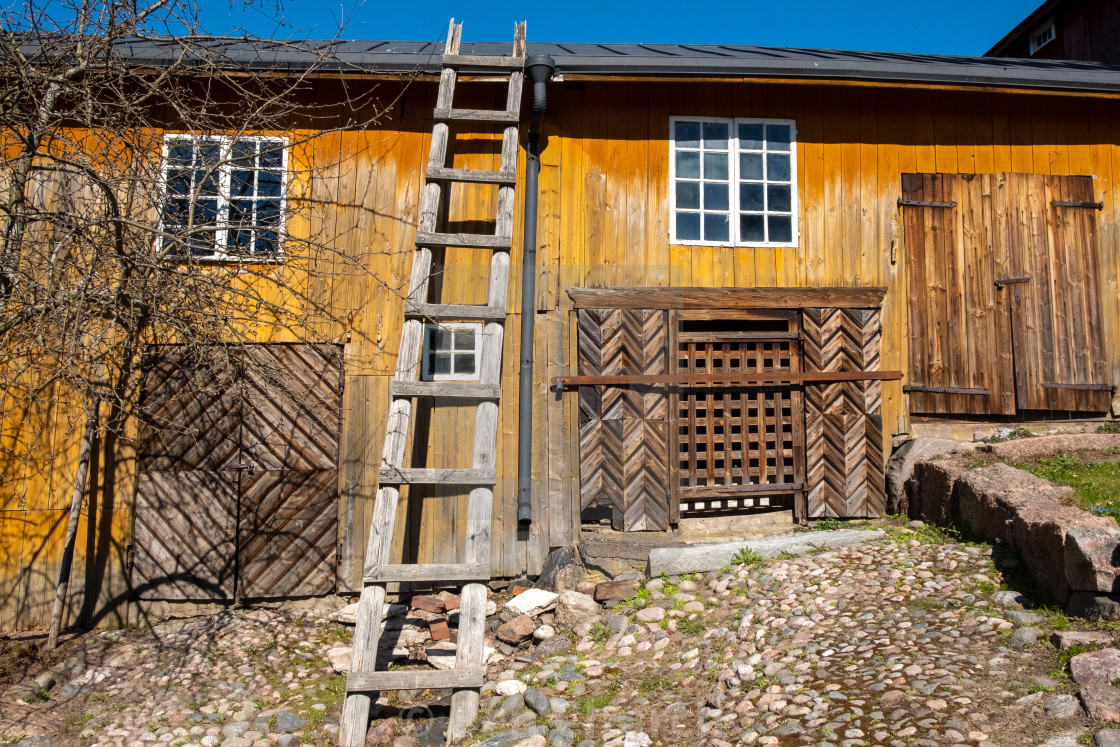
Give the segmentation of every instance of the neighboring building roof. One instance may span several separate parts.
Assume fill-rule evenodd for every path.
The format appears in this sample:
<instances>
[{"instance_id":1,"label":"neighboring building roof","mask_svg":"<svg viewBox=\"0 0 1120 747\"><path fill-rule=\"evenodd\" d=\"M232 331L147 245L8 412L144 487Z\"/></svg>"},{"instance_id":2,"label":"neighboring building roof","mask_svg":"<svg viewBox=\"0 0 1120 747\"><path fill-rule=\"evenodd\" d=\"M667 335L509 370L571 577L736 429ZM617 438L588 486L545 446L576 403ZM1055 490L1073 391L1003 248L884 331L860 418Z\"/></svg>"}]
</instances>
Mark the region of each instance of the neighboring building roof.
<instances>
[{"instance_id":1,"label":"neighboring building roof","mask_svg":"<svg viewBox=\"0 0 1120 747\"><path fill-rule=\"evenodd\" d=\"M527 43L528 55L551 55L562 74L597 76L715 76L826 79L992 86L1120 93L1120 66L1081 62L972 57L902 53L798 49L732 45ZM443 42L293 40L289 41L208 38L192 41L212 54L196 57L197 63L238 66L258 70L298 70L316 66L329 54L328 68L392 73L439 71ZM140 64L167 65L183 53L183 41L137 40L121 41L121 53ZM497 56L510 55L510 42L463 42L460 54Z\"/></svg>"}]
</instances>

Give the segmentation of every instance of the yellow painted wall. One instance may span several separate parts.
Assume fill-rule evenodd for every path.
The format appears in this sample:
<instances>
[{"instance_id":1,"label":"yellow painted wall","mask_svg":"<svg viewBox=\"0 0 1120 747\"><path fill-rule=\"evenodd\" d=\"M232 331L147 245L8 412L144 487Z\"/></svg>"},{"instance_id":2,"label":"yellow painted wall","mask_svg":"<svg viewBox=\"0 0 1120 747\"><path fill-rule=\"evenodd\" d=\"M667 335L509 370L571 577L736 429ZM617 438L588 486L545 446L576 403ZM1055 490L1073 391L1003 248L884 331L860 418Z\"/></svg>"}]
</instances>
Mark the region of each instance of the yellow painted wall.
<instances>
[{"instance_id":1,"label":"yellow painted wall","mask_svg":"<svg viewBox=\"0 0 1120 747\"><path fill-rule=\"evenodd\" d=\"M886 286L882 368L906 370L904 249L897 203L902 172L1089 174L1106 208L1099 214L1104 335L1114 374L1120 379L1118 272L1120 202L1112 189L1120 175L1120 101L1113 98L869 86L728 82L601 82L550 84L540 185L533 494L535 523L528 531L516 527L517 370L519 355L522 196L518 187L499 418L498 486L493 514L492 569L497 576L537 572L550 547L571 542L578 525L578 420L575 395L548 392L549 377L574 371L570 286ZM311 204L290 230L329 238L350 260L339 267L325 256L313 260L306 276L297 263L275 271L296 273L295 288L330 312L316 331L328 341L345 343L347 375L340 452L339 519L354 529L340 537L342 588L357 586L375 490L390 382L395 364L434 102L435 85L418 82L372 128L349 127L353 114L340 107L336 118L292 123L296 137L332 129L293 149L292 160L306 169L293 188ZM796 248L674 246L669 239L669 115L780 118L796 120L800 242ZM0 629L44 627L61 543L75 435L54 461L40 457L52 450L42 440L30 446L34 468L6 469L0 504ZM95 497L95 525L79 530L79 563L96 556L90 575L106 579L87 610L98 623L118 622L126 595L122 555L130 537L131 472L124 445L111 446L120 460L111 500ZM452 560L465 513L465 495L417 492L399 504L396 558L407 560ZM415 445L414 464L468 466L474 408L441 405L419 408L433 435ZM448 250L432 301L466 303L483 301L489 251ZM495 198L494 188L463 186L453 190L451 216L458 230L488 230ZM908 428L901 381L883 384L884 441ZM449 166L490 169L498 163L494 138L471 138ZM486 85L476 96L456 100L456 105L500 108L501 90ZM381 82L384 102L395 98L398 84ZM324 83L315 95L321 101L339 92ZM79 588L71 615L82 608Z\"/></svg>"}]
</instances>

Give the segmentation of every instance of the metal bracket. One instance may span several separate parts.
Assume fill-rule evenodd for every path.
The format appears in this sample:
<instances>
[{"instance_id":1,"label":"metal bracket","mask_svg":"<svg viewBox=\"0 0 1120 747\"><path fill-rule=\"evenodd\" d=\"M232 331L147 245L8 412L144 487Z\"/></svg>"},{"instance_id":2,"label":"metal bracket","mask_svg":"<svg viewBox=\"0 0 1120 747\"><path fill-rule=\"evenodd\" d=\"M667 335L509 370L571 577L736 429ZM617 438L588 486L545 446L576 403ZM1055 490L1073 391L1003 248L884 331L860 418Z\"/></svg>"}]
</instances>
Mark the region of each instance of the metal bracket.
<instances>
[{"instance_id":1,"label":"metal bracket","mask_svg":"<svg viewBox=\"0 0 1120 747\"><path fill-rule=\"evenodd\" d=\"M1008 285L1029 283L1031 279L1030 277L1016 277L1014 278L1004 278L995 280L993 284L997 288L1002 289L1003 287Z\"/></svg>"}]
</instances>

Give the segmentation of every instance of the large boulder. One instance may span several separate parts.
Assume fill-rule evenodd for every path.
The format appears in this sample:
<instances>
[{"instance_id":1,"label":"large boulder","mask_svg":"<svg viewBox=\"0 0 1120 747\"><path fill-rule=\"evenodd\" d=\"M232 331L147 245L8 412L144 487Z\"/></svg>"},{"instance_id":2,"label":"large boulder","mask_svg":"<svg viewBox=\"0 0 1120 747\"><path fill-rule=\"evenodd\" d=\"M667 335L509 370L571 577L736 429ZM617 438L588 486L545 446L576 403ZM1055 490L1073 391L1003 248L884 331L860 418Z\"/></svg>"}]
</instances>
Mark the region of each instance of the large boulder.
<instances>
[{"instance_id":1,"label":"large boulder","mask_svg":"<svg viewBox=\"0 0 1120 747\"><path fill-rule=\"evenodd\" d=\"M587 574L581 562L578 550L574 545L569 545L552 549L546 559L540 576L534 586L554 593L558 593L568 590L574 590Z\"/></svg>"},{"instance_id":2,"label":"large boulder","mask_svg":"<svg viewBox=\"0 0 1120 747\"><path fill-rule=\"evenodd\" d=\"M599 604L590 596L569 590L561 593L556 602L555 616L558 624L565 629L571 629L581 622L590 618L598 616L601 611Z\"/></svg>"},{"instance_id":3,"label":"large boulder","mask_svg":"<svg viewBox=\"0 0 1120 747\"><path fill-rule=\"evenodd\" d=\"M1070 588L1076 591L1094 591L1108 593L1120 591L1120 530L1102 527L1078 526L1067 531L1065 546L1065 557L1066 577Z\"/></svg>"},{"instance_id":4,"label":"large boulder","mask_svg":"<svg viewBox=\"0 0 1120 747\"><path fill-rule=\"evenodd\" d=\"M953 522L956 514L954 503L954 490L957 479L967 471L961 460L957 459L921 460L914 464L912 475L904 485L909 517L939 526L947 526Z\"/></svg>"},{"instance_id":5,"label":"large boulder","mask_svg":"<svg viewBox=\"0 0 1120 747\"><path fill-rule=\"evenodd\" d=\"M919 461L950 453L962 446L959 442L947 439L931 438L919 438L905 442L893 453L888 461L885 472L887 495L887 512L893 514L906 512L905 482L912 476L915 464Z\"/></svg>"}]
</instances>

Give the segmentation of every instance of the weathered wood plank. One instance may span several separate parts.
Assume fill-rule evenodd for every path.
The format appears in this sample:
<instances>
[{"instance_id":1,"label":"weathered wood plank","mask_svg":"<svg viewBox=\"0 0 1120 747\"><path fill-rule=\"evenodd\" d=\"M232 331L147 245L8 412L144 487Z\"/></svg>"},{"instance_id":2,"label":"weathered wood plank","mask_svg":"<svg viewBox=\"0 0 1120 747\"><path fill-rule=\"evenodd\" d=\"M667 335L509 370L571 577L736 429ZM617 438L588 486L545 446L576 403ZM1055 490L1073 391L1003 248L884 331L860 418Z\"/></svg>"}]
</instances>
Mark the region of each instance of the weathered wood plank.
<instances>
[{"instance_id":1,"label":"weathered wood plank","mask_svg":"<svg viewBox=\"0 0 1120 747\"><path fill-rule=\"evenodd\" d=\"M422 231L417 231L416 245L434 247L458 247L509 250L513 241L509 235L502 236L498 235L458 233L445 233Z\"/></svg>"},{"instance_id":2,"label":"weathered wood plank","mask_svg":"<svg viewBox=\"0 0 1120 747\"><path fill-rule=\"evenodd\" d=\"M500 111L469 109L435 108L433 115L434 119L448 121L465 121L500 124L517 123L519 119L519 114L506 111Z\"/></svg>"},{"instance_id":3,"label":"weathered wood plank","mask_svg":"<svg viewBox=\"0 0 1120 747\"><path fill-rule=\"evenodd\" d=\"M364 574L364 580L368 583L431 581L488 581L490 577L490 569L477 563L451 564L432 564L427 563L410 565L395 564L371 567L367 567Z\"/></svg>"},{"instance_id":4,"label":"weathered wood plank","mask_svg":"<svg viewBox=\"0 0 1120 747\"><path fill-rule=\"evenodd\" d=\"M445 54L442 58L442 65L461 69L480 70L523 70L525 61L524 57L509 57L501 56Z\"/></svg>"},{"instance_id":5,"label":"weathered wood plank","mask_svg":"<svg viewBox=\"0 0 1120 747\"><path fill-rule=\"evenodd\" d=\"M442 381L417 381L403 382L395 381L392 386L393 397L426 397L460 399L498 399L500 395L500 386L466 382Z\"/></svg>"},{"instance_id":6,"label":"weathered wood plank","mask_svg":"<svg viewBox=\"0 0 1120 747\"><path fill-rule=\"evenodd\" d=\"M468 688L481 687L484 681L485 670L481 668L471 669L439 670L410 670L363 672L352 672L347 676L346 687L348 693L367 692L376 692L386 690L411 690L453 688Z\"/></svg>"},{"instance_id":7,"label":"weathered wood plank","mask_svg":"<svg viewBox=\"0 0 1120 747\"><path fill-rule=\"evenodd\" d=\"M504 307L494 307L487 305L461 304L424 304L407 302L405 308L406 315L420 317L434 321L477 320L505 320L506 314Z\"/></svg>"},{"instance_id":8,"label":"weathered wood plank","mask_svg":"<svg viewBox=\"0 0 1120 747\"><path fill-rule=\"evenodd\" d=\"M383 467L380 472L380 479L383 483L394 484L428 484L451 485L493 485L496 481L496 475L494 469L452 469L402 468Z\"/></svg>"},{"instance_id":9,"label":"weathered wood plank","mask_svg":"<svg viewBox=\"0 0 1120 747\"><path fill-rule=\"evenodd\" d=\"M468 183L512 185L516 183L516 172L503 170L497 171L470 169L459 169L440 167L428 167L425 174L429 180L440 180Z\"/></svg>"},{"instance_id":10,"label":"weathered wood plank","mask_svg":"<svg viewBox=\"0 0 1120 747\"><path fill-rule=\"evenodd\" d=\"M797 309L811 307L855 308L873 308L881 305L887 289L883 287L753 288L720 288L675 287L671 288L569 288L567 292L576 308L708 309Z\"/></svg>"}]
</instances>

